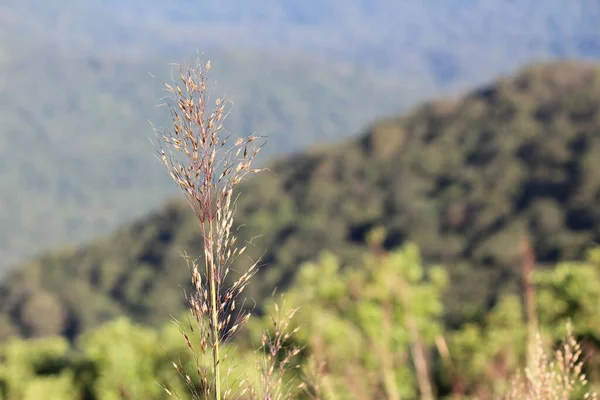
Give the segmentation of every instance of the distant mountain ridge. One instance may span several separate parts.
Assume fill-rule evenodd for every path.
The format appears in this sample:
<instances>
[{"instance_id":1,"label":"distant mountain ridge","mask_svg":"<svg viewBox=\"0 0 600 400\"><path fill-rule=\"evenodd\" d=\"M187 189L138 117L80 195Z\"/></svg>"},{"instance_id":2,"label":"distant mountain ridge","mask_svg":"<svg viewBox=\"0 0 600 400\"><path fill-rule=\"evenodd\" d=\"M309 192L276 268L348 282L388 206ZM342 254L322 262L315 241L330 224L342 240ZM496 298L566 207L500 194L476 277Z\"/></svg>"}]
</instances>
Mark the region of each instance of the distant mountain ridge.
<instances>
[{"instance_id":1,"label":"distant mountain ridge","mask_svg":"<svg viewBox=\"0 0 600 400\"><path fill-rule=\"evenodd\" d=\"M451 279L451 290L445 303L448 324L482 312L494 301L499 291L515 289L517 283L520 242L529 237L541 267L562 260L580 259L588 247L600 242L600 88L600 65L569 62L535 65L457 98L423 103L405 115L376 122L359 138L276 161L270 165L271 171L243 183L236 224L241 224L240 241L261 235L248 250L248 257L255 258L263 254L264 267L246 294L259 303L276 285L283 289L301 262L313 259L323 250L331 250L351 264L365 248L365 237L371 229L382 225L386 230L385 246L394 248L409 240L418 244L427 263L440 262L447 266ZM86 246L49 253L26 264L0 286L0 336L63 334L71 337L123 312L144 323L157 324L183 309L182 287L188 286L188 272L179 254L182 250L199 255L201 239L195 219L182 200L175 200L156 212Z\"/></svg>"},{"instance_id":2,"label":"distant mountain ridge","mask_svg":"<svg viewBox=\"0 0 600 400\"><path fill-rule=\"evenodd\" d=\"M63 0L41 6L30 0L6 0L4 4L5 22L11 29L69 44L100 49L141 46L156 51L160 48L192 48L209 46L242 47L257 50L314 52L352 61L360 66L404 73L403 65L428 69L439 81L452 80L460 76L467 77L484 67L483 80L532 59L551 57L600 57L600 33L597 28L597 21L600 17L600 4L586 0L548 0L542 6L534 0L516 1L511 0L487 1L441 0L425 3L419 0L370 2L358 0L340 2L335 0L318 1L268 0L257 4L236 0L225 3L217 0L131 1L126 2L89 0L85 1Z\"/></svg>"}]
</instances>

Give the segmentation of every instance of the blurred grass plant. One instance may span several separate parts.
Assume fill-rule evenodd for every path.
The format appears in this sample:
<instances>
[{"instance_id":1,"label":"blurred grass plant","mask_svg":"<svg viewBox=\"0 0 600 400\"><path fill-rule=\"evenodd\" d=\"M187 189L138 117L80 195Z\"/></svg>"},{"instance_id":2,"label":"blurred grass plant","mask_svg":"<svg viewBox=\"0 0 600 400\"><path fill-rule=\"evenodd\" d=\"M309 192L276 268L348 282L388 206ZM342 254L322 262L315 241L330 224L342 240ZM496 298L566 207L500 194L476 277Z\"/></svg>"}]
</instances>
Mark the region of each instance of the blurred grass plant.
<instances>
[{"instance_id":1,"label":"blurred grass plant","mask_svg":"<svg viewBox=\"0 0 600 400\"><path fill-rule=\"evenodd\" d=\"M598 394L585 389L588 384L587 378L583 370L582 348L573 334L570 321L567 325L567 335L561 346L554 353L554 358L550 357L545 350L543 341L539 332L535 338L535 346L530 350L529 363L523 374L517 374L503 400L568 400L576 398L587 400L598 400Z\"/></svg>"}]
</instances>

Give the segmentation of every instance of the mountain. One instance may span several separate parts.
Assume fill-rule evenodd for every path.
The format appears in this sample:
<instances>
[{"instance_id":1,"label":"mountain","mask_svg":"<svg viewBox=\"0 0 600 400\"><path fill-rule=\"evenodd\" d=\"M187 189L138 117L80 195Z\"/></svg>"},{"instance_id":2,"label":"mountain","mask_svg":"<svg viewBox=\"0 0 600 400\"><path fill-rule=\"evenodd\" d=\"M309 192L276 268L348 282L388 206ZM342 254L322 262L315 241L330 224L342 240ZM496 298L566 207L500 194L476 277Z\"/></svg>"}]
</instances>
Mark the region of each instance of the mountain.
<instances>
[{"instance_id":1,"label":"mountain","mask_svg":"<svg viewBox=\"0 0 600 400\"><path fill-rule=\"evenodd\" d=\"M162 100L161 82L169 77L168 62L182 60L199 48L213 59L216 92L232 95L236 106L228 127L233 134L254 132L271 136L266 158L284 155L347 136L376 117L398 111L434 95L471 87L522 64L544 59L572 57L598 59L600 55L599 7L596 2L548 0L541 8L536 1L437 1L435 7L417 0L366 2L362 0L308 2L269 0L256 5L236 0L225 3L212 0L132 1L65 0L43 3L31 0L4 0L0 6L0 253L0 275L15 263L58 245L87 241L153 209L174 193L166 175L152 157L147 137L153 135L147 120L161 126L165 121L164 110L155 107Z\"/></svg>"},{"instance_id":2,"label":"mountain","mask_svg":"<svg viewBox=\"0 0 600 400\"><path fill-rule=\"evenodd\" d=\"M74 54L55 47L17 48L11 45L4 60L0 57L0 75L11 79L0 79L0 251L3 255L0 272L10 264L46 249L66 243L81 243L99 233L106 233L158 206L176 192L155 157L150 140L155 137L149 120L160 128L166 121L166 108L158 107L166 93L161 82L170 81L168 59L154 58L97 57L94 53ZM215 95L231 95L233 106L227 129L234 134L255 132L269 136L270 145L264 156L271 157L299 150L318 142L324 143L339 138L380 113L398 110L415 94L416 88L400 89L397 83L351 66L283 55L215 52L210 56L214 69L208 78L218 82L210 86Z\"/></svg>"},{"instance_id":3,"label":"mountain","mask_svg":"<svg viewBox=\"0 0 600 400\"><path fill-rule=\"evenodd\" d=\"M4 0L3 5L3 23L12 30L66 45L114 51L118 49L187 49L199 46L242 47L258 50L309 52L351 61L363 67L371 67L401 74L424 70L440 81L472 79L474 74L485 79L508 68L514 68L527 60L551 57L600 57L600 33L597 28L597 21L600 17L600 6L596 1L582 0L565 1L547 0L542 8L537 1L436 0L427 3L417 0L394 1L332 0L319 1L267 0L258 4L235 0L224 2L215 0L129 1L63 0L42 5L32 0Z\"/></svg>"},{"instance_id":4,"label":"mountain","mask_svg":"<svg viewBox=\"0 0 600 400\"><path fill-rule=\"evenodd\" d=\"M252 260L263 254L264 266L247 293L257 304L277 286L284 289L300 263L316 258L322 250L330 250L351 263L365 247L365 237L374 227L386 228L385 247L393 248L409 240L420 245L426 263L439 262L448 268L452 284L446 303L448 324L485 311L502 291L515 289L518 280L521 240L529 238L541 267L559 260L582 259L587 248L600 240L600 106L600 66L571 62L534 65L456 98L448 98L421 104L404 115L376 122L357 138L281 159L270 164L270 170L242 184L236 224L241 224L240 241L261 235L247 251ZM149 216L85 246L48 253L22 266L0 286L0 319L4 334L40 335L60 332L71 337L123 312L144 323L157 324L183 309L183 288L188 286L188 270L180 256L181 250L197 256L201 253L199 229L190 209L178 198Z\"/></svg>"}]
</instances>

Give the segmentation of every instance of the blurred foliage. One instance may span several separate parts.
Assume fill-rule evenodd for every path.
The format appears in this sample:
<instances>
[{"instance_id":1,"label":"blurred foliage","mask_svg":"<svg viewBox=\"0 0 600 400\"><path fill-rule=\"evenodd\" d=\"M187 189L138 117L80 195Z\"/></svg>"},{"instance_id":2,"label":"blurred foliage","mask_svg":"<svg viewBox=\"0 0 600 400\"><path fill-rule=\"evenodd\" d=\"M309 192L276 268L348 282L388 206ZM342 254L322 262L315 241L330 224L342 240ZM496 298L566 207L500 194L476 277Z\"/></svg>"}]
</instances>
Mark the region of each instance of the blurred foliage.
<instances>
[{"instance_id":1,"label":"blurred foliage","mask_svg":"<svg viewBox=\"0 0 600 400\"><path fill-rule=\"evenodd\" d=\"M435 398L457 399L496 398L504 393L517 370L525 366L525 328L520 297L513 294L504 294L490 312L480 319L468 321L454 329L444 326L441 319L444 309L443 294L447 287L447 275L441 267L424 264L417 246L411 243L389 252L375 247L351 263L344 263L331 252L323 252L317 261L303 264L289 289L277 303L283 308L300 306L300 311L293 315L291 326L300 328L283 346L299 346L302 350L295 360L300 368L293 368L287 379L306 382L308 393L317 394L323 399L422 399L415 359L419 351L424 355L425 367L423 378L430 382ZM58 337L30 339L14 338L0 343L0 399L167 399L163 386L183 399L191 398L183 380L187 374L195 385L199 385L191 354L176 324L169 323L159 328L142 327L125 318L118 318L86 333L73 343ZM545 349L555 348L565 334L564 327L570 318L573 322L573 332L582 344L587 376L598 387L600 332L588 328L597 324L597 310L584 307L587 302L596 300L600 289L600 247L590 252L587 260L560 264L555 270L536 270L537 307L542 332L551 332L557 336L543 334ZM253 318L228 347L226 386L240 394L247 383L258 384L257 363L260 359L259 346L262 331L273 332L273 323L268 315ZM586 282L578 291L564 290L562 286L547 283L564 280L566 268L571 281ZM556 307L557 300L567 302L581 311L563 315ZM181 326L195 347L197 339L184 321ZM275 299L271 299L265 309L272 310ZM172 362L182 366L180 377Z\"/></svg>"},{"instance_id":2,"label":"blurred foliage","mask_svg":"<svg viewBox=\"0 0 600 400\"><path fill-rule=\"evenodd\" d=\"M454 393L469 393L474 394L481 398L486 398L492 393L501 393L506 391L508 382L517 369L525 363L526 338L526 330L520 298L513 295L505 295L499 302L481 322L468 322L460 330L453 332L449 335L449 350L453 360L453 368L449 372L448 377L452 379ZM561 332L561 339L565 332Z\"/></svg>"},{"instance_id":3,"label":"blurred foliage","mask_svg":"<svg viewBox=\"0 0 600 400\"><path fill-rule=\"evenodd\" d=\"M560 328L560 323L567 318L571 320L575 334L586 339L582 344L583 351L588 354L600 348L600 284L600 251L594 249L588 253L588 262L584 264L573 262L562 262L552 271L539 272L535 282L539 288L538 300L540 312L540 322L550 337L557 340L564 335L564 331ZM600 356L586 361L590 368L588 375L596 382L600 381Z\"/></svg>"},{"instance_id":4,"label":"blurred foliage","mask_svg":"<svg viewBox=\"0 0 600 400\"><path fill-rule=\"evenodd\" d=\"M519 281L520 241L528 236L541 268L563 261L582 260L588 247L600 241L600 103L600 70L596 67L568 62L539 65L453 100L426 103L405 116L376 123L358 139L282 159L269 165L270 169L242 185L237 217L240 242L254 240L245 253L251 260L262 256L263 268L247 289L248 306L259 305L277 287L283 290L292 280L300 263L313 260L322 251L332 249L344 264L358 258L367 246L368 232L378 225L386 229L380 240L388 250L409 241L420 246L424 262L445 264L449 282L444 298L444 321L454 327L469 319L480 317L497 302L500 293L516 291ZM0 334L35 336L58 333L71 337L124 313L137 322L157 325L185 308L182 288L189 288L189 274L180 252L201 256L202 243L196 220L185 203L173 200L160 210L86 246L48 253L26 264L0 284ZM42 310L46 322L39 324L30 316ZM240 258L236 270L243 270L248 259Z\"/></svg>"},{"instance_id":5,"label":"blurred foliage","mask_svg":"<svg viewBox=\"0 0 600 400\"><path fill-rule=\"evenodd\" d=\"M309 349L318 364L325 363L327 370L326 390L342 398L414 398L416 394L416 384L410 364L411 347L417 343L431 345L443 330L441 319L443 308L440 295L446 284L445 272L438 268L431 268L426 275L422 267L419 251L414 245L407 245L404 249L388 254L371 254L366 256L362 262L346 267L342 272L339 258L325 252L317 263L310 263L301 267L296 282L285 295L285 303L302 306L297 319L292 323L303 328L298 336L301 347Z\"/></svg>"}]
</instances>

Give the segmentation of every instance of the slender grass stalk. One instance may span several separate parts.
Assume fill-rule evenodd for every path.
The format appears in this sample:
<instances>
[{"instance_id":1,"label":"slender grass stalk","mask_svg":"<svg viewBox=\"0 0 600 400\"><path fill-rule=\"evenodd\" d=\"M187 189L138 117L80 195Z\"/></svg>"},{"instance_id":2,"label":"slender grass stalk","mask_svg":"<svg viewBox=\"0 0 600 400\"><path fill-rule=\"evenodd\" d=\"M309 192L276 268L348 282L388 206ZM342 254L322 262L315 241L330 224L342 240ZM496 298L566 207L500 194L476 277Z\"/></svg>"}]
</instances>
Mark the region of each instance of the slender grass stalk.
<instances>
[{"instance_id":1,"label":"slender grass stalk","mask_svg":"<svg viewBox=\"0 0 600 400\"><path fill-rule=\"evenodd\" d=\"M198 58L195 64L180 69L180 83L165 84L169 93L168 104L172 118L172 128L163 133L157 132L158 146L158 155L185 196L188 203L198 219L203 238L204 266L200 268L195 259L185 258L191 266L193 292L187 296L190 310L200 331L200 352L203 357L210 350L212 373L210 377L188 335L182 329L182 334L196 361L203 397L221 400L228 391L223 388L223 377L221 372L222 350L225 343L249 319L250 311L236 311L236 300L245 288L256 271L258 260L254 263L230 285L225 282L234 260L245 251L247 244L240 248L236 244L237 237L231 232L237 198L233 194L234 189L247 174L261 171L250 166L262 146L257 144L258 136L239 137L233 145L228 145L229 135L224 134L223 122L227 114L225 110L226 100L223 96L214 100L214 109L209 110L210 99L206 93L206 73L210 68L210 61L204 65ZM194 398L202 398L186 374L186 383Z\"/></svg>"},{"instance_id":2,"label":"slender grass stalk","mask_svg":"<svg viewBox=\"0 0 600 400\"><path fill-rule=\"evenodd\" d=\"M221 379L219 362L220 358L220 341L218 327L219 323L217 309L218 309L217 298L217 291L216 287L217 273L214 263L209 260L209 254L213 254L213 250L212 246L213 242L213 224L210 222L209 239L204 241L205 248L210 245L210 251L205 253L205 264L211 266L210 271L210 288L211 296L210 303L211 317L213 348L213 367L215 390L215 399L221 399Z\"/></svg>"},{"instance_id":3,"label":"slender grass stalk","mask_svg":"<svg viewBox=\"0 0 600 400\"><path fill-rule=\"evenodd\" d=\"M288 344L288 341L298 332L299 327L292 328L290 325L299 308L296 307L284 312L278 303L274 303L273 311L270 315L273 331L271 334L267 329L263 331L260 350L264 353L264 358L259 362L258 369L261 381L260 393L260 398L271 400L293 400L296 391L302 391L305 387L307 383L301 382L295 389L290 382L286 382L285 376L290 370L300 368L300 365L293 364L293 359L300 353L301 348ZM283 297L282 298L282 306L284 306Z\"/></svg>"}]
</instances>

